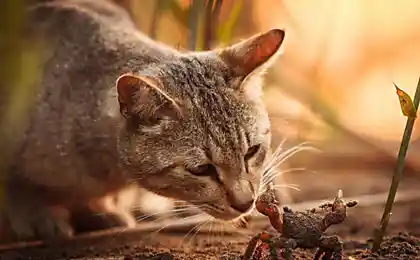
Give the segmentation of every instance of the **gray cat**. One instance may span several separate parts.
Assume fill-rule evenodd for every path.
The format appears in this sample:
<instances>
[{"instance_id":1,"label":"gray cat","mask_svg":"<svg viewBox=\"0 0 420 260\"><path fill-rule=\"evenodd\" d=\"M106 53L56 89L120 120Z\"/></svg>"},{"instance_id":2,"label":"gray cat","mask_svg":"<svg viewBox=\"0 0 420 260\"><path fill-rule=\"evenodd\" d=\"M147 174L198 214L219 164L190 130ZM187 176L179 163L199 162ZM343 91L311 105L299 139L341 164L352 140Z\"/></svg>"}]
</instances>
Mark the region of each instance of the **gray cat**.
<instances>
[{"instance_id":1,"label":"gray cat","mask_svg":"<svg viewBox=\"0 0 420 260\"><path fill-rule=\"evenodd\" d=\"M8 238L18 239L49 238L57 236L72 236L75 227L69 221L73 213L85 210L116 215L124 225L133 226L135 222L130 211L130 205L123 206L124 200L118 199L120 194L135 184L156 194L197 205L203 211L219 219L232 220L247 213L252 207L261 177L258 170L270 155L270 129L268 116L261 98L262 73L270 66L283 41L285 31L273 29L228 47L202 52L181 52L153 41L137 31L127 13L113 3L103 0L64 0L39 4L30 8L26 34L39 36L47 40L48 46L35 104L28 118L26 131L20 140L17 153L14 157L6 187L6 201L3 228L9 227Z\"/></svg>"}]
</instances>

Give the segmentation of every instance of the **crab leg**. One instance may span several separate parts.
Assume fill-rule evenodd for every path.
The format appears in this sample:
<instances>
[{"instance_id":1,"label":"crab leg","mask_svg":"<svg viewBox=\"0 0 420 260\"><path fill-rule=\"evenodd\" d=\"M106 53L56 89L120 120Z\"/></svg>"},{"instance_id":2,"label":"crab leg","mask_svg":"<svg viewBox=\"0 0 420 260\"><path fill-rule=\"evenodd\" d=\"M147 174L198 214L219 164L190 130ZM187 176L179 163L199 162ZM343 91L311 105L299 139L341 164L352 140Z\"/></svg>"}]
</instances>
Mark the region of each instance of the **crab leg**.
<instances>
[{"instance_id":1,"label":"crab leg","mask_svg":"<svg viewBox=\"0 0 420 260\"><path fill-rule=\"evenodd\" d=\"M319 248L316 252L314 258L314 260L319 260L319 259L324 252L325 254L325 250L321 248Z\"/></svg>"},{"instance_id":2,"label":"crab leg","mask_svg":"<svg viewBox=\"0 0 420 260\"><path fill-rule=\"evenodd\" d=\"M255 252L253 256L252 260L260 260L262 259L262 255L264 247L265 244L261 244L260 246L256 247Z\"/></svg>"},{"instance_id":3,"label":"crab leg","mask_svg":"<svg viewBox=\"0 0 420 260\"><path fill-rule=\"evenodd\" d=\"M265 232L263 232L256 235L252 238L248 244L248 245L243 256L243 260L251 260L252 258L252 256L257 244L261 237Z\"/></svg>"},{"instance_id":4,"label":"crab leg","mask_svg":"<svg viewBox=\"0 0 420 260\"><path fill-rule=\"evenodd\" d=\"M267 243L268 247L269 247L269 251L271 260L282 260L282 256L278 254L277 248L271 241Z\"/></svg>"},{"instance_id":5,"label":"crab leg","mask_svg":"<svg viewBox=\"0 0 420 260\"><path fill-rule=\"evenodd\" d=\"M266 242L269 246L271 259L275 260L279 259L292 260L293 258L291 252L291 250L296 248L297 247L297 243L294 239L290 239L282 237L273 237L275 238L270 238L267 240L262 242ZM278 249L282 249L284 250L283 254L283 258L280 257L282 256L278 254Z\"/></svg>"},{"instance_id":6,"label":"crab leg","mask_svg":"<svg viewBox=\"0 0 420 260\"><path fill-rule=\"evenodd\" d=\"M343 256L342 257L343 248L343 244L339 238L338 236L334 235L330 236L325 236L321 238L320 250L321 250L325 253L322 259L324 260L328 260L332 259L337 260L341 260ZM317 258L314 259L317 260ZM319 258L320 254L318 257Z\"/></svg>"}]
</instances>

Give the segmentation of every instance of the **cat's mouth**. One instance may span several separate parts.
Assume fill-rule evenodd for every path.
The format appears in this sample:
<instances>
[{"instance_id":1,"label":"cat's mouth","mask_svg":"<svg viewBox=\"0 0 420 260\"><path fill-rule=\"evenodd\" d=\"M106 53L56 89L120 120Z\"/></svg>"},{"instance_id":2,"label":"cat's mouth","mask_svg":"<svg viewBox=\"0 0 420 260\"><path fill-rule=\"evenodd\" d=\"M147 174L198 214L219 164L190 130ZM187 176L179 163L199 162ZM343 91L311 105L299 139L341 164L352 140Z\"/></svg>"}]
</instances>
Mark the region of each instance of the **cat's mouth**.
<instances>
[{"instance_id":1,"label":"cat's mouth","mask_svg":"<svg viewBox=\"0 0 420 260\"><path fill-rule=\"evenodd\" d=\"M244 215L249 215L255 207L255 200L253 199L247 201L231 200L230 200L228 196L229 207L232 211L236 212L236 218L240 217Z\"/></svg>"},{"instance_id":2,"label":"cat's mouth","mask_svg":"<svg viewBox=\"0 0 420 260\"><path fill-rule=\"evenodd\" d=\"M231 204L230 207L235 210L241 214L246 214L248 213L253 209L254 205L254 201L251 201L249 204L241 205L240 206Z\"/></svg>"},{"instance_id":3,"label":"cat's mouth","mask_svg":"<svg viewBox=\"0 0 420 260\"><path fill-rule=\"evenodd\" d=\"M237 208L235 205L232 205L228 203L227 202L223 208L219 207L209 207L206 211L208 214L220 220L228 221L232 221L234 222L239 221L245 217L249 216L255 207L255 203L250 204L248 207Z\"/></svg>"}]
</instances>

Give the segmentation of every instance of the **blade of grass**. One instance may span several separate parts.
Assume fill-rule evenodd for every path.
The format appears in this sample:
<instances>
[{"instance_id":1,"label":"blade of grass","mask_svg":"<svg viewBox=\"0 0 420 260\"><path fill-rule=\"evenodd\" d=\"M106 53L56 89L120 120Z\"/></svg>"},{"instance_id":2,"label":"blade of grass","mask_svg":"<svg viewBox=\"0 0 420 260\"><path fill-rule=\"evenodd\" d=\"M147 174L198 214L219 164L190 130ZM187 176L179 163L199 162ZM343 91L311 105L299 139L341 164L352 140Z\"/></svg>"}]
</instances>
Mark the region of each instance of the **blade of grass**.
<instances>
[{"instance_id":1,"label":"blade of grass","mask_svg":"<svg viewBox=\"0 0 420 260\"><path fill-rule=\"evenodd\" d=\"M204 25L204 33L203 46L203 50L210 50L215 39L215 30L218 26L218 21L222 3L222 0L208 0L206 4L205 12Z\"/></svg>"},{"instance_id":2,"label":"blade of grass","mask_svg":"<svg viewBox=\"0 0 420 260\"><path fill-rule=\"evenodd\" d=\"M203 46L203 50L207 50L210 49L211 44L213 36L213 22L212 16L213 10L214 0L207 0L206 2L204 18L204 27Z\"/></svg>"},{"instance_id":3,"label":"blade of grass","mask_svg":"<svg viewBox=\"0 0 420 260\"><path fill-rule=\"evenodd\" d=\"M204 7L204 1L202 0L194 0L196 1L192 1L192 5L189 8L189 17L188 22L189 26L188 26L190 31L189 33L188 48L193 51L197 49L197 44L199 29L199 25L200 15L202 8L203 5Z\"/></svg>"},{"instance_id":4,"label":"blade of grass","mask_svg":"<svg viewBox=\"0 0 420 260\"><path fill-rule=\"evenodd\" d=\"M155 1L153 11L150 27L149 34L151 38L156 40L157 26L159 18L159 14L161 7L161 0Z\"/></svg>"},{"instance_id":5,"label":"blade of grass","mask_svg":"<svg viewBox=\"0 0 420 260\"><path fill-rule=\"evenodd\" d=\"M39 55L40 41L34 39L25 41L23 39L23 31L25 18L25 1L21 0L8 0L3 2L3 7L0 13L0 47L0 56L2 59L0 62L0 77L2 81L0 84L0 186L0 208L2 204L3 185L7 177L7 173L11 156L14 150L14 146L22 129L23 120L28 112L35 96L35 83L40 72L38 63Z\"/></svg>"},{"instance_id":6,"label":"blade of grass","mask_svg":"<svg viewBox=\"0 0 420 260\"><path fill-rule=\"evenodd\" d=\"M232 35L234 29L240 15L243 3L243 0L237 0L234 5L228 16L227 20L222 24L218 26L217 35L218 42L222 44L226 44L230 42Z\"/></svg>"},{"instance_id":7,"label":"blade of grass","mask_svg":"<svg viewBox=\"0 0 420 260\"><path fill-rule=\"evenodd\" d=\"M386 203L381 221L380 226L375 235L372 251L376 253L379 249L381 244L387 227L389 222L395 198L399 184L400 180L401 180L404 168L404 163L411 137L416 117L408 117L407 120L397 159L397 163L389 191L388 197ZM420 96L420 78L419 78L413 102L416 112L419 106Z\"/></svg>"}]
</instances>

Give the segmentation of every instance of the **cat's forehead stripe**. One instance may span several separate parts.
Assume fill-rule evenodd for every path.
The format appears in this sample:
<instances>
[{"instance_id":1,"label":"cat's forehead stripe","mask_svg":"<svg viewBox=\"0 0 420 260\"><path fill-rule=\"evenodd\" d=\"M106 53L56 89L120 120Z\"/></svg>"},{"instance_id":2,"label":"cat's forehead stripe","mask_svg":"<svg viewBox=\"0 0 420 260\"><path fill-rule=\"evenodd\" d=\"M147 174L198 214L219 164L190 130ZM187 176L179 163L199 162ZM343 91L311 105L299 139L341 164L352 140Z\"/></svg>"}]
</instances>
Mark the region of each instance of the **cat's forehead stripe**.
<instances>
[{"instance_id":1,"label":"cat's forehead stripe","mask_svg":"<svg viewBox=\"0 0 420 260\"><path fill-rule=\"evenodd\" d=\"M247 141L241 133L243 130L243 119L240 115L244 106L239 105L227 86L230 77L229 72L224 64L214 59L208 58L205 62L195 57L182 57L179 61L175 61L170 64L170 70L174 81L174 86L181 86L181 95L184 100L189 100L193 107L189 108L193 111L195 119L200 125L204 134L205 141L218 147L224 151L230 150L234 153L241 153L243 143Z\"/></svg>"}]
</instances>

